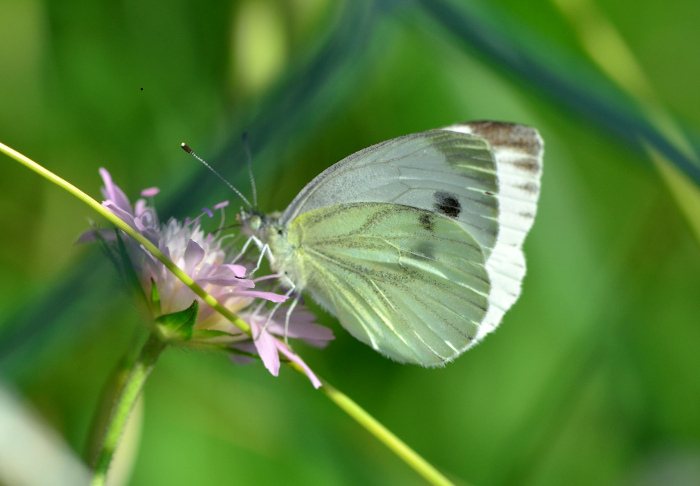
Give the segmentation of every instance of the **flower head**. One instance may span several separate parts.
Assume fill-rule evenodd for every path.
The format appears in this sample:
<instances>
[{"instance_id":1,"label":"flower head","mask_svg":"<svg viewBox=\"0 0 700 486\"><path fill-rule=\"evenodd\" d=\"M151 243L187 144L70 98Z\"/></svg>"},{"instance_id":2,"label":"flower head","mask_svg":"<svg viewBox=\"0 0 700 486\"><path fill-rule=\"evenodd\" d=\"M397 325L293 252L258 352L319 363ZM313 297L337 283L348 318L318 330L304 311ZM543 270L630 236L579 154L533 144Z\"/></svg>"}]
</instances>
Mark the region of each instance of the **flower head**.
<instances>
[{"instance_id":1,"label":"flower head","mask_svg":"<svg viewBox=\"0 0 700 486\"><path fill-rule=\"evenodd\" d=\"M289 316L279 310L271 317L268 302L280 304L289 298L274 292L269 286L274 284L277 276L273 275L253 279L247 278L248 265L231 261L226 243L231 235L222 236L224 203L217 204L214 209L222 212L222 226L214 233L207 233L201 228L202 217L212 218L215 214L206 207L199 217L182 221L172 219L161 225L152 200L159 190L152 187L141 192L142 197L132 206L125 194L112 180L107 170L99 169L105 185L102 190L105 200L102 205L149 240L191 278L229 310L236 314L251 325L252 337L246 334L204 302L199 301L199 309L193 329L193 337L179 344L195 347L222 347L232 351L236 362L245 362L257 354L271 373L277 376L280 364L279 353L301 365L317 388L320 382L297 355L277 337L297 338L317 347L324 347L333 337L331 330L314 323L314 316L300 306ZM146 296L157 295L158 301L148 298L155 314L168 315L187 309L199 297L165 267L163 263L129 237L123 239L126 252ZM100 238L108 242L116 240L115 233L105 230L92 230L84 234L78 241L90 241Z\"/></svg>"}]
</instances>

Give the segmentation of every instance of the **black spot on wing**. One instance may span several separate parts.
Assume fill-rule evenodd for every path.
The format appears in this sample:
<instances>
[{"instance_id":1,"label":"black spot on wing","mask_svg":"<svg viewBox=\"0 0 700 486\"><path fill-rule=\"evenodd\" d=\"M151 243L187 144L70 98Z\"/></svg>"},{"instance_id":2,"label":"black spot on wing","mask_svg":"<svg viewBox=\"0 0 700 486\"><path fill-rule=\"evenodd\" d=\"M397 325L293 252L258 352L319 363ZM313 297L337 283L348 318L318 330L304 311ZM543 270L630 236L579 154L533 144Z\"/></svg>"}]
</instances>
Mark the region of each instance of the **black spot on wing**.
<instances>
[{"instance_id":1,"label":"black spot on wing","mask_svg":"<svg viewBox=\"0 0 700 486\"><path fill-rule=\"evenodd\" d=\"M462 211L461 205L456 195L445 192L434 192L434 200L435 198L434 208L436 212L440 213L453 218L458 218Z\"/></svg>"},{"instance_id":2,"label":"black spot on wing","mask_svg":"<svg viewBox=\"0 0 700 486\"><path fill-rule=\"evenodd\" d=\"M434 221L433 216L429 213L422 213L419 217L419 222L420 224L426 231L433 232L434 228Z\"/></svg>"}]
</instances>

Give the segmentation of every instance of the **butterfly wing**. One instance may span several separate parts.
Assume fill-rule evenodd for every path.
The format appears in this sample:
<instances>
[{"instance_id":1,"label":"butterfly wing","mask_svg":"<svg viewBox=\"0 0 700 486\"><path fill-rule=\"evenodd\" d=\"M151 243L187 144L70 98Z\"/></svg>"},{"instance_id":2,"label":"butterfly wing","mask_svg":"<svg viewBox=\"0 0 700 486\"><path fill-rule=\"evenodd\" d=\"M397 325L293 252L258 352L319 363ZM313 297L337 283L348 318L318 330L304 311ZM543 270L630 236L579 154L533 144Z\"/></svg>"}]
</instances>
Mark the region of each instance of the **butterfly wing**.
<instances>
[{"instance_id":1,"label":"butterfly wing","mask_svg":"<svg viewBox=\"0 0 700 486\"><path fill-rule=\"evenodd\" d=\"M525 262L521 247L527 233L532 225L537 206L542 168L543 143L536 129L520 125L494 122L472 122L396 138L367 148L344 159L323 172L304 188L282 215L281 221L286 227L303 214L338 204L357 203L390 203L408 206L439 214L456 222L482 249L484 264L490 284L487 307L474 341L479 340L498 325L503 315L519 297L521 282L525 272Z\"/></svg>"},{"instance_id":2,"label":"butterfly wing","mask_svg":"<svg viewBox=\"0 0 700 486\"><path fill-rule=\"evenodd\" d=\"M487 310L490 287L481 246L456 221L439 214L407 206L384 203L351 203L320 208L304 213L291 223L286 236L290 246L296 249L293 259L285 268L290 277L310 292L315 299L335 314L349 332L381 353L400 362L410 362L430 366L441 365L457 356L474 341Z\"/></svg>"},{"instance_id":3,"label":"butterfly wing","mask_svg":"<svg viewBox=\"0 0 700 486\"><path fill-rule=\"evenodd\" d=\"M362 202L383 202L399 204L442 213L451 216L467 227L481 245L489 249L493 247L497 231L498 201L493 195L498 193L498 182L493 153L487 141L480 137L445 129L411 134L374 145L349 156L324 171L306 186L283 213L282 222L289 222L305 212L341 203Z\"/></svg>"}]
</instances>

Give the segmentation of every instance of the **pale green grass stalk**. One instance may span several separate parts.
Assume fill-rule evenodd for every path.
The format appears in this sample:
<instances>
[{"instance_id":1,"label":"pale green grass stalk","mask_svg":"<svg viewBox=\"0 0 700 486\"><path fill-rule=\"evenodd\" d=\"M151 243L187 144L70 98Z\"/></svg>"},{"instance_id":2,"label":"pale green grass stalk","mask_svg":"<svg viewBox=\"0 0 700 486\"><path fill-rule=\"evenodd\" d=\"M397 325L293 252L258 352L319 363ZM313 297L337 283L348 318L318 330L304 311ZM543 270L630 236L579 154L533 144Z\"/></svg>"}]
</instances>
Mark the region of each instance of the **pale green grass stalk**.
<instances>
[{"instance_id":1,"label":"pale green grass stalk","mask_svg":"<svg viewBox=\"0 0 700 486\"><path fill-rule=\"evenodd\" d=\"M319 377L323 384L321 389L336 405L342 409L368 430L379 440L427 480L430 484L442 486L452 486L453 483L379 422L365 411L354 401L324 380Z\"/></svg>"},{"instance_id":2,"label":"pale green grass stalk","mask_svg":"<svg viewBox=\"0 0 700 486\"><path fill-rule=\"evenodd\" d=\"M698 156L676 121L664 107L651 82L629 46L610 20L597 7L593 0L550 0L559 9L575 31L583 48L590 58L606 75L635 99L642 111L658 131L683 154L693 161L698 162ZM665 183L689 225L698 243L700 244L700 189L682 173L664 156L647 144L643 143L648 154L655 164Z\"/></svg>"}]
</instances>

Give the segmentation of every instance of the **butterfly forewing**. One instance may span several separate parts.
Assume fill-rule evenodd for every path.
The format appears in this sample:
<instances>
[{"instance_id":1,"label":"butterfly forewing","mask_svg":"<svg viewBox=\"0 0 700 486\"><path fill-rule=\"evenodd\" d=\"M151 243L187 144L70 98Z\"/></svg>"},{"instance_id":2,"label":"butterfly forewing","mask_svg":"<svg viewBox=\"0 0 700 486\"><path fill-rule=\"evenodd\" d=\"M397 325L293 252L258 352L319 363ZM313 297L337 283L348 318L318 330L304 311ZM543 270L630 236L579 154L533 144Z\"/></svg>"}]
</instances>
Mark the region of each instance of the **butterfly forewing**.
<instances>
[{"instance_id":1,"label":"butterfly forewing","mask_svg":"<svg viewBox=\"0 0 700 486\"><path fill-rule=\"evenodd\" d=\"M447 127L446 130L481 137L488 142L493 151L498 179L498 236L493 249L486 262L486 267L492 282L492 287L489 298L489 310L480 327L477 341L497 327L506 311L511 307L520 295L521 283L525 273L525 259L521 248L528 231L532 226L537 208L542 170L543 143L537 130L527 126L497 122L474 122Z\"/></svg>"},{"instance_id":2,"label":"butterfly forewing","mask_svg":"<svg viewBox=\"0 0 700 486\"><path fill-rule=\"evenodd\" d=\"M323 172L304 188L282 215L282 221L287 223L306 212L340 203L369 202L382 202L400 204L440 213L459 221L488 253L495 243L497 234L498 200L495 196L498 190L494 156L487 141L477 136L445 130L432 130L393 139L367 148L344 159Z\"/></svg>"}]
</instances>

